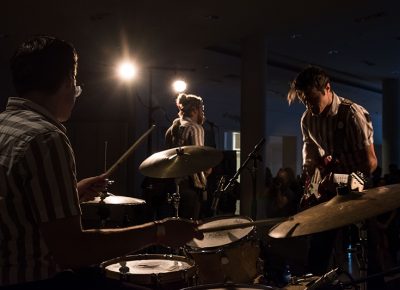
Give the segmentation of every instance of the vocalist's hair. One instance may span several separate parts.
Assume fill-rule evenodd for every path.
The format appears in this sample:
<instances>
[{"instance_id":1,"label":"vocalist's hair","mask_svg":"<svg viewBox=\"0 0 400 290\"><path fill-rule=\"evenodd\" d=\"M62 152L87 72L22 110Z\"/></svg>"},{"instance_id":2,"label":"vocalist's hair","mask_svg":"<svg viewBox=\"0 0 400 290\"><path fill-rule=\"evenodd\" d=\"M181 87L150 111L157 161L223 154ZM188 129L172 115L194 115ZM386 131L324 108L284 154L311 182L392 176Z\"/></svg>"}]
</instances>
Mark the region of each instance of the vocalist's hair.
<instances>
[{"instance_id":1,"label":"vocalist's hair","mask_svg":"<svg viewBox=\"0 0 400 290\"><path fill-rule=\"evenodd\" d=\"M202 108L203 106L203 101L201 97L191 94L186 94L182 93L178 95L176 100L176 104L179 110L179 113L178 113L180 117L185 116L190 116L191 112L196 109L198 108Z\"/></svg>"}]
</instances>

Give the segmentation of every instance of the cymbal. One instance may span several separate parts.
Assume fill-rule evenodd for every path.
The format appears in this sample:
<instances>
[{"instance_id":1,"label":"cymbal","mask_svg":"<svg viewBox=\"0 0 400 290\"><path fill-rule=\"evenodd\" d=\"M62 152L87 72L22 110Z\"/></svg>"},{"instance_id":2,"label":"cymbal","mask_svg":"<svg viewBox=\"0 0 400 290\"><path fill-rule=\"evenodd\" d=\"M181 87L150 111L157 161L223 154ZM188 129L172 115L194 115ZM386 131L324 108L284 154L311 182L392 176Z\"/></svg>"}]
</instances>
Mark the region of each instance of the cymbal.
<instances>
[{"instance_id":1,"label":"cymbal","mask_svg":"<svg viewBox=\"0 0 400 290\"><path fill-rule=\"evenodd\" d=\"M142 162L139 169L142 174L149 177L160 178L174 178L187 176L213 167L220 163L223 157L222 152L214 148L205 146L184 146L170 149L155 153Z\"/></svg>"},{"instance_id":2,"label":"cymbal","mask_svg":"<svg viewBox=\"0 0 400 290\"><path fill-rule=\"evenodd\" d=\"M359 193L353 191L347 195L338 195L328 201L315 206L294 215L292 219L281 223L272 228L269 232L269 236L276 238L283 238L301 236L325 231L337 228L364 220L395 209L400 207L400 184L385 186L369 189Z\"/></svg>"},{"instance_id":3,"label":"cymbal","mask_svg":"<svg viewBox=\"0 0 400 290\"><path fill-rule=\"evenodd\" d=\"M109 195L104 198L103 203L101 201L101 198L98 196L91 200L80 203L83 204L99 204L114 205L131 205L142 204L146 203L145 201L141 199L124 196L110 195Z\"/></svg>"}]
</instances>

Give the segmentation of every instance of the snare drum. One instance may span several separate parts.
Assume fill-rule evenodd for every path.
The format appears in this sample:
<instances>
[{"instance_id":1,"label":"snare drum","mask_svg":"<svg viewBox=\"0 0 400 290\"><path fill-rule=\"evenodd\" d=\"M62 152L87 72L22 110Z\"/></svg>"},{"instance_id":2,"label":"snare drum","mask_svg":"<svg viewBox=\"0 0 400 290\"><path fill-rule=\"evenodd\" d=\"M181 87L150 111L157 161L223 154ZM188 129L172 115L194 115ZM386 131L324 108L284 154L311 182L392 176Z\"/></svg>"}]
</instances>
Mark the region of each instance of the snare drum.
<instances>
[{"instance_id":1,"label":"snare drum","mask_svg":"<svg viewBox=\"0 0 400 290\"><path fill-rule=\"evenodd\" d=\"M206 233L203 240L194 239L186 245L186 251L195 261L199 271L199 284L232 282L237 283L251 283L258 274L257 267L257 262L259 255L259 245L255 237L255 231L253 226L241 229L235 229ZM199 229L250 222L252 221L249 217L235 216L233 217L221 217L213 219L199 226Z\"/></svg>"},{"instance_id":2,"label":"snare drum","mask_svg":"<svg viewBox=\"0 0 400 290\"><path fill-rule=\"evenodd\" d=\"M146 254L142 255L132 255L103 262L100 266L103 270L107 278L120 280L123 283L127 285L138 285L148 287L152 289L179 289L190 286L195 285L196 274L196 270L194 261L182 256L153 254Z\"/></svg>"},{"instance_id":3,"label":"snare drum","mask_svg":"<svg viewBox=\"0 0 400 290\"><path fill-rule=\"evenodd\" d=\"M271 290L274 289L278 289L269 286L259 285L238 284L224 283L226 284L211 284L193 287L188 287L181 290L208 290L206 289L213 290L239 290L244 289L242 290L248 289L246 290L255 289L267 289Z\"/></svg>"}]
</instances>

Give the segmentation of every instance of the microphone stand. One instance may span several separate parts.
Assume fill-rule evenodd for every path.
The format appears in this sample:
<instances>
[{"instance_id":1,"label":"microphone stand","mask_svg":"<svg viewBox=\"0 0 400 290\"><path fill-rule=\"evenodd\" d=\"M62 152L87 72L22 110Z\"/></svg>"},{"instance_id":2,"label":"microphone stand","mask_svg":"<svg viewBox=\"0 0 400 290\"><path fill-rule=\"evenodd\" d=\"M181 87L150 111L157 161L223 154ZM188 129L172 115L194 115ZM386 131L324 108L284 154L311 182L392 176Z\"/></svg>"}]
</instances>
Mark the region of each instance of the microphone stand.
<instances>
[{"instance_id":1,"label":"microphone stand","mask_svg":"<svg viewBox=\"0 0 400 290\"><path fill-rule=\"evenodd\" d=\"M240 174L250 161L251 160L253 160L253 165L251 170L252 184L252 198L251 213L251 217L254 221L255 220L257 216L257 201L256 197L257 177L257 168L258 170L257 162L261 160L261 158L258 153L261 148L265 142L265 138L262 138L254 148L252 152L251 152L243 163L234 175L229 181L227 185L222 189L222 193L229 189L237 179Z\"/></svg>"}]
</instances>

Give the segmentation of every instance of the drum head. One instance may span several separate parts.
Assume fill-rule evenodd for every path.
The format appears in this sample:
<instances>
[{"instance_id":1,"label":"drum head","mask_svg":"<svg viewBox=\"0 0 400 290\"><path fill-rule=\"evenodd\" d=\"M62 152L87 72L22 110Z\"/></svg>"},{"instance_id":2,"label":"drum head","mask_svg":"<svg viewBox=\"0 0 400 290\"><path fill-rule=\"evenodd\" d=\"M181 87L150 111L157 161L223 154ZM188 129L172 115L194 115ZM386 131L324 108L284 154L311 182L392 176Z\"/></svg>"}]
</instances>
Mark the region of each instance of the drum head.
<instances>
[{"instance_id":1,"label":"drum head","mask_svg":"<svg viewBox=\"0 0 400 290\"><path fill-rule=\"evenodd\" d=\"M194 261L181 256L165 255L134 255L123 258L114 259L106 262L104 262L100 265L104 270L106 274L106 277L116 279L121 279L122 276L125 281L137 282L139 284L152 284L154 279L161 283L173 282L182 279L185 273L188 277L195 274ZM129 270L127 273L122 273L121 269L122 265L121 263L125 263Z\"/></svg>"},{"instance_id":2,"label":"drum head","mask_svg":"<svg viewBox=\"0 0 400 290\"><path fill-rule=\"evenodd\" d=\"M219 231L207 233L204 233L204 239L202 240L194 239L186 244L192 248L202 248L200 249L209 248L220 247L240 240L248 235L252 231L254 227L252 225L251 227ZM241 216L236 216L234 217L225 217L214 219L199 226L199 229L203 229L212 227L228 225L239 224L253 221L250 218Z\"/></svg>"}]
</instances>

